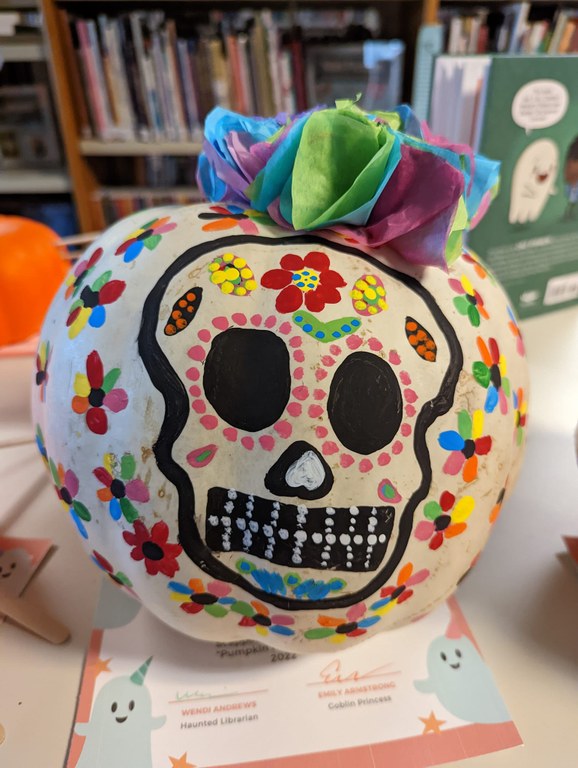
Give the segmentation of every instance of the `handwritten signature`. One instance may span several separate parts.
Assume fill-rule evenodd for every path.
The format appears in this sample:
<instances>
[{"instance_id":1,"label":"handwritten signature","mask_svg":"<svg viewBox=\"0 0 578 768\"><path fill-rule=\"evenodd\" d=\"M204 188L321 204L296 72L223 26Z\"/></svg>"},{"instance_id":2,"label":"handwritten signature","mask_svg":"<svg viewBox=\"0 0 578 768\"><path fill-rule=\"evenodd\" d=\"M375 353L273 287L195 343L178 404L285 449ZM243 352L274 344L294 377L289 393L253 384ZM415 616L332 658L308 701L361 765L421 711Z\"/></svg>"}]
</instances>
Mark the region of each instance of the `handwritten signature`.
<instances>
[{"instance_id":1,"label":"handwritten signature","mask_svg":"<svg viewBox=\"0 0 578 768\"><path fill-rule=\"evenodd\" d=\"M341 660L337 659L331 662L320 671L319 675L321 679L316 684L331 684L362 681L380 677L387 675L397 674L397 672L388 670L392 663L389 663L372 669L366 672L362 672L357 670L345 671L342 667Z\"/></svg>"},{"instance_id":2,"label":"handwritten signature","mask_svg":"<svg viewBox=\"0 0 578 768\"><path fill-rule=\"evenodd\" d=\"M211 698L211 694L206 692L196 690L194 691L186 691L182 693L176 691L174 702L180 702L190 700L207 698Z\"/></svg>"}]
</instances>

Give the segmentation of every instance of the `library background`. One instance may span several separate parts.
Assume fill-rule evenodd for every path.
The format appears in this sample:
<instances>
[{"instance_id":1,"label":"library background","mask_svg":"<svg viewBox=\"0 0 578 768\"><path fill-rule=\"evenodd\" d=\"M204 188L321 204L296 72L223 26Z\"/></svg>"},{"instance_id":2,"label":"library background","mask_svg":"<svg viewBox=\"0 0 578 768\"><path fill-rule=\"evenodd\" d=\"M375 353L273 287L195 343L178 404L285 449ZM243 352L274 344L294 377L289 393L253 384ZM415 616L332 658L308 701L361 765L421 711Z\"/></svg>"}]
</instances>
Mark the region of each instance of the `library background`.
<instances>
[{"instance_id":1,"label":"library background","mask_svg":"<svg viewBox=\"0 0 578 768\"><path fill-rule=\"evenodd\" d=\"M45 222L61 236L96 232L123 216L150 206L199 200L195 177L205 117L216 104L249 115L289 114L361 94L360 107L385 110L403 102L410 104L420 119L426 119L433 133L503 161L501 199L471 236L471 245L487 258L506 285L520 276L519 254L544 266L544 239L556 235L547 256L547 269L562 275L577 251L578 150L577 129L578 49L578 4L489 2L485 4L452 0L307 0L242 3L231 0L172 1L157 7L153 0L39 0L0 0L0 214L18 214ZM530 276L512 299L522 317L538 291ZM537 166L540 180L529 209L523 192L525 168ZM578 282L566 280L552 289L552 302L575 298Z\"/></svg>"}]
</instances>

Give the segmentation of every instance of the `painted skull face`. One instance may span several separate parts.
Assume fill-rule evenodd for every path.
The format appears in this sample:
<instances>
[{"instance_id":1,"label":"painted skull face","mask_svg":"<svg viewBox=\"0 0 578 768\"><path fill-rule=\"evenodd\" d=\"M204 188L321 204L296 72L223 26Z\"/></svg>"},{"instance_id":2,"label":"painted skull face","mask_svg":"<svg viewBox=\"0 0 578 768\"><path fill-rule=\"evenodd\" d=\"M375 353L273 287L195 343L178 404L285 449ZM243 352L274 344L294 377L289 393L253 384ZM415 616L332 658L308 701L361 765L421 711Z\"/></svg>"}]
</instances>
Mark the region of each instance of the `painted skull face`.
<instances>
[{"instance_id":1,"label":"painted skull face","mask_svg":"<svg viewBox=\"0 0 578 768\"><path fill-rule=\"evenodd\" d=\"M186 553L211 578L233 583L285 610L347 607L376 592L397 569L413 529L414 511L430 490L431 470L425 436L436 420L451 407L463 356L453 328L430 293L418 281L350 247L306 236L279 239L247 235L222 239L190 248L173 262L145 299L138 350L152 383L164 395L165 415L154 449L159 469L178 490L179 541ZM286 592L292 578L316 588Z\"/></svg>"}]
</instances>

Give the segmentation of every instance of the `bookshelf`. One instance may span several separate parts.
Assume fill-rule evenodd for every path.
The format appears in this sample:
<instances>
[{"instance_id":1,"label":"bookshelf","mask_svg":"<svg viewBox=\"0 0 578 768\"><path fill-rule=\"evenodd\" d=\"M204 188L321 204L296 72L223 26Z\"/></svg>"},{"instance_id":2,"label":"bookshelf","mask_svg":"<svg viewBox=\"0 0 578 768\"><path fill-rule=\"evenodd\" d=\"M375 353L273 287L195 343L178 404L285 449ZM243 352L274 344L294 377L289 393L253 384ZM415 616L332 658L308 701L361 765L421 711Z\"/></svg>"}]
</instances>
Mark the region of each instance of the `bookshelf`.
<instances>
[{"instance_id":1,"label":"bookshelf","mask_svg":"<svg viewBox=\"0 0 578 768\"><path fill-rule=\"evenodd\" d=\"M101 137L87 137L78 101L79 67L75 51L70 44L69 17L97 18L100 13L112 17L137 11L152 11L162 7L168 19L177 17L182 13L208 13L217 9L225 14L252 8L257 12L267 9L295 14L304 9L318 10L354 8L374 8L379 16L382 39L401 38L405 44L403 95L407 98L411 82L411 66L417 33L421 22L435 20L439 0L250 0L244 3L237 0L198 0L193 4L178 0L157 6L154 0L122 0L120 5L109 0L40 0L49 47L49 62L55 87L55 96L64 148L80 230L84 232L98 230L106 225L103 200L118 200L130 194L161 199L166 196L183 194L188 191L191 198L195 197L196 190L177 181L153 189L141 178L130 179L119 176L112 187L105 171L106 164L154 161L161 158L173 158L177 161L197 157L202 149L199 135L194 135L187 140L170 140L148 137L144 140L105 140Z\"/></svg>"}]
</instances>

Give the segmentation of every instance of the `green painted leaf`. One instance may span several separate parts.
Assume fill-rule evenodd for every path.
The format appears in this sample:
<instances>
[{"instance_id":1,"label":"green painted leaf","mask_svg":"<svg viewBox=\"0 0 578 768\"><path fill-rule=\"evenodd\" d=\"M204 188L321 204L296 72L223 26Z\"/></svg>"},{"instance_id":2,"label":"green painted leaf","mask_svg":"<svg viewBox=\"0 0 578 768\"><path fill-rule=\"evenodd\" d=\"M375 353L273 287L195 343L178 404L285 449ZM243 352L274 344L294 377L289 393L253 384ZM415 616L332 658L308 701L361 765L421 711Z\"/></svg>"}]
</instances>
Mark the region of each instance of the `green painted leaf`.
<instances>
[{"instance_id":1,"label":"green painted leaf","mask_svg":"<svg viewBox=\"0 0 578 768\"><path fill-rule=\"evenodd\" d=\"M121 373L121 368L113 368L104 376L102 389L107 393L111 391L114 387Z\"/></svg>"},{"instance_id":2,"label":"green painted leaf","mask_svg":"<svg viewBox=\"0 0 578 768\"><path fill-rule=\"evenodd\" d=\"M215 617L220 618L227 616L228 610L223 606L216 603L215 604L205 605L204 608L206 612Z\"/></svg>"},{"instance_id":3,"label":"green painted leaf","mask_svg":"<svg viewBox=\"0 0 578 768\"><path fill-rule=\"evenodd\" d=\"M472 437L472 420L470 416L466 410L463 410L458 413L458 431L460 436L465 439L468 439Z\"/></svg>"},{"instance_id":4,"label":"green painted leaf","mask_svg":"<svg viewBox=\"0 0 578 768\"><path fill-rule=\"evenodd\" d=\"M314 629L305 631L304 636L308 639L321 639L326 638L335 634L335 630L331 628L316 628Z\"/></svg>"},{"instance_id":5,"label":"green painted leaf","mask_svg":"<svg viewBox=\"0 0 578 768\"><path fill-rule=\"evenodd\" d=\"M98 277L93 283L91 287L93 291L97 292L108 282L112 275L112 270L108 270Z\"/></svg>"},{"instance_id":6,"label":"green painted leaf","mask_svg":"<svg viewBox=\"0 0 578 768\"><path fill-rule=\"evenodd\" d=\"M119 581L126 586L130 587L134 586L133 585L131 581L124 573L119 571L115 574L115 578Z\"/></svg>"},{"instance_id":7,"label":"green painted leaf","mask_svg":"<svg viewBox=\"0 0 578 768\"><path fill-rule=\"evenodd\" d=\"M122 456L121 461L120 474L122 479L127 481L132 479L135 473L136 469L136 462L133 455L129 453L126 453Z\"/></svg>"},{"instance_id":8,"label":"green painted leaf","mask_svg":"<svg viewBox=\"0 0 578 768\"><path fill-rule=\"evenodd\" d=\"M473 374L476 381L485 388L489 386L491 375L490 369L484 363L480 361L475 361L472 367Z\"/></svg>"},{"instance_id":9,"label":"green painted leaf","mask_svg":"<svg viewBox=\"0 0 578 768\"><path fill-rule=\"evenodd\" d=\"M468 309L471 305L469 301L463 296L454 297L453 301L454 305L459 313L464 316L468 314Z\"/></svg>"},{"instance_id":10,"label":"green painted leaf","mask_svg":"<svg viewBox=\"0 0 578 768\"><path fill-rule=\"evenodd\" d=\"M143 241L145 246L150 250L155 249L162 239L160 235L152 235Z\"/></svg>"},{"instance_id":11,"label":"green painted leaf","mask_svg":"<svg viewBox=\"0 0 578 768\"><path fill-rule=\"evenodd\" d=\"M60 479L58 475L57 469L53 459L49 459L49 465L53 480L58 487L60 487Z\"/></svg>"},{"instance_id":12,"label":"green painted leaf","mask_svg":"<svg viewBox=\"0 0 578 768\"><path fill-rule=\"evenodd\" d=\"M479 327L480 323L480 315L478 309L472 304L468 302L468 306L467 313L472 326Z\"/></svg>"},{"instance_id":13,"label":"green painted leaf","mask_svg":"<svg viewBox=\"0 0 578 768\"><path fill-rule=\"evenodd\" d=\"M510 382L508 378L502 378L502 388L506 396L510 396L511 393Z\"/></svg>"},{"instance_id":14,"label":"green painted leaf","mask_svg":"<svg viewBox=\"0 0 578 768\"><path fill-rule=\"evenodd\" d=\"M251 605L243 601L237 601L231 606L231 610L244 616L248 617L252 617L255 613L255 612Z\"/></svg>"},{"instance_id":15,"label":"green painted leaf","mask_svg":"<svg viewBox=\"0 0 578 768\"><path fill-rule=\"evenodd\" d=\"M80 299L74 301L73 304L72 304L69 309L69 314L72 314L75 310L79 308L84 307L84 301Z\"/></svg>"},{"instance_id":16,"label":"green painted leaf","mask_svg":"<svg viewBox=\"0 0 578 768\"><path fill-rule=\"evenodd\" d=\"M72 506L77 515L84 521L91 521L91 515L87 508L80 501L74 500L72 502Z\"/></svg>"},{"instance_id":17,"label":"green painted leaf","mask_svg":"<svg viewBox=\"0 0 578 768\"><path fill-rule=\"evenodd\" d=\"M435 501L429 501L424 507L424 516L428 519L434 521L442 512L440 505Z\"/></svg>"},{"instance_id":18,"label":"green painted leaf","mask_svg":"<svg viewBox=\"0 0 578 768\"><path fill-rule=\"evenodd\" d=\"M124 497L119 500L119 502L122 512L122 513L126 520L130 523L134 522L138 517L138 512L130 500Z\"/></svg>"}]
</instances>

